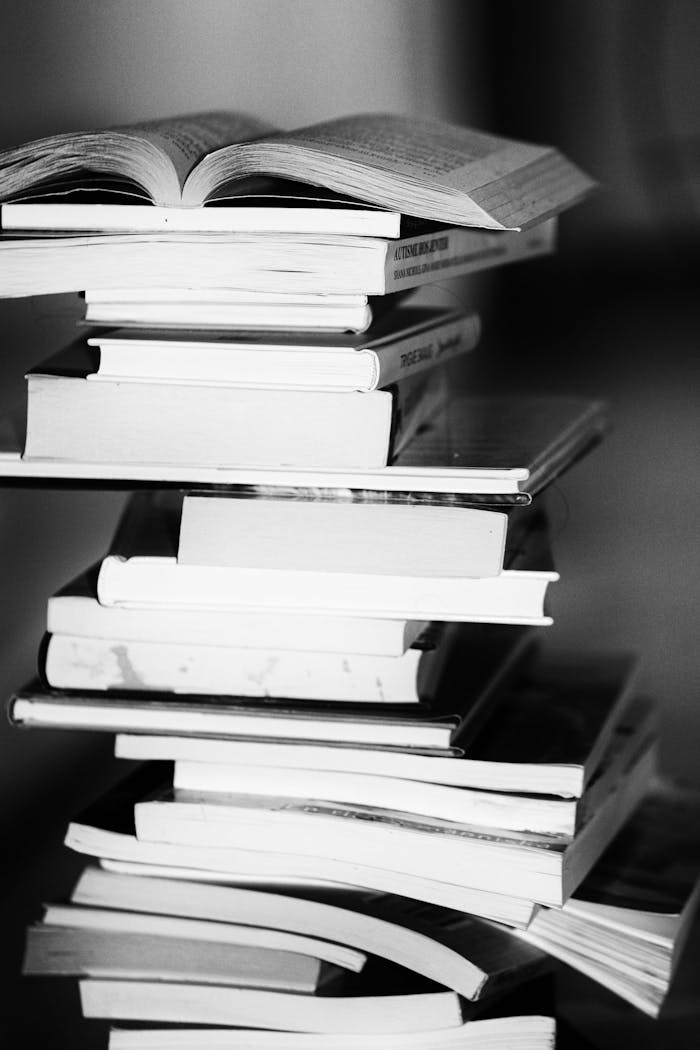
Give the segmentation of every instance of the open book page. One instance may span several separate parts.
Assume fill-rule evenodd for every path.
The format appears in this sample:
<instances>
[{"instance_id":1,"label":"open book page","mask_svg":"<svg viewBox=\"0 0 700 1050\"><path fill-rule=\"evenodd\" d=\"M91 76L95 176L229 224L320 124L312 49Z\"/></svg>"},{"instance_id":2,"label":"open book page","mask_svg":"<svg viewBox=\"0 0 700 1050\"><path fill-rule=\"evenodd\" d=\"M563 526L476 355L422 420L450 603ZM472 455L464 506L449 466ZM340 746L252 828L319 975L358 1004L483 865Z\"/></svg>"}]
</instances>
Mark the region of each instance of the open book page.
<instances>
[{"instance_id":1,"label":"open book page","mask_svg":"<svg viewBox=\"0 0 700 1050\"><path fill-rule=\"evenodd\" d=\"M224 112L211 112L152 121L97 131L61 134L34 141L0 154L0 199L23 199L39 182L42 193L64 193L91 188L90 179L76 178L76 173L91 172L100 175L99 188L112 184L115 177L133 183L129 191L138 195L138 186L156 204L175 205L180 203L182 186L188 173L204 155L225 145L243 141L272 130L270 125L240 114Z\"/></svg>"},{"instance_id":2,"label":"open book page","mask_svg":"<svg viewBox=\"0 0 700 1050\"><path fill-rule=\"evenodd\" d=\"M114 130L134 135L151 143L168 156L176 171L180 190L192 168L206 155L225 146L246 141L276 131L272 125L244 114L226 111L212 111L185 116L144 122Z\"/></svg>"},{"instance_id":3,"label":"open book page","mask_svg":"<svg viewBox=\"0 0 700 1050\"><path fill-rule=\"evenodd\" d=\"M590 189L593 183L553 149L496 137L446 123L379 114L337 119L258 141L241 150L207 157L192 179L204 197L211 189L205 180L252 174L274 175L316 183L402 212L436 220L495 229L515 229L555 213Z\"/></svg>"}]
</instances>

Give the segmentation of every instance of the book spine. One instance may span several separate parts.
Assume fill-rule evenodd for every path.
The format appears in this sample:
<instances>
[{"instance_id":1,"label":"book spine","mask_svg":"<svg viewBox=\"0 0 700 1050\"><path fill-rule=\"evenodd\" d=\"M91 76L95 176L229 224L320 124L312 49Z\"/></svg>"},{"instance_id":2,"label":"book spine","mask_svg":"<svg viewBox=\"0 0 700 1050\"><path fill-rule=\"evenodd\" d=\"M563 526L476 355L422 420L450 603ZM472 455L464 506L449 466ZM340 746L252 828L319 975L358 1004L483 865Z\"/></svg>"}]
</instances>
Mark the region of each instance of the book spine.
<instances>
[{"instance_id":1,"label":"book spine","mask_svg":"<svg viewBox=\"0 0 700 1050\"><path fill-rule=\"evenodd\" d=\"M414 334L405 339L363 352L370 354L374 363L373 377L368 389L379 389L453 358L474 348L478 342L481 329L479 317L475 314L469 314L440 327Z\"/></svg>"},{"instance_id":2,"label":"book spine","mask_svg":"<svg viewBox=\"0 0 700 1050\"><path fill-rule=\"evenodd\" d=\"M555 249L556 220L552 219L524 232L485 231L468 228L456 228L438 231L431 234L404 239L388 245L385 260L385 293L391 293L449 278L485 270L495 266L548 253Z\"/></svg>"},{"instance_id":3,"label":"book spine","mask_svg":"<svg viewBox=\"0 0 700 1050\"><path fill-rule=\"evenodd\" d=\"M448 398L448 387L444 368L432 370L425 375L420 374L408 376L392 388L392 414L390 448L391 454L389 461L408 445L421 427L435 418L445 408Z\"/></svg>"}]
</instances>

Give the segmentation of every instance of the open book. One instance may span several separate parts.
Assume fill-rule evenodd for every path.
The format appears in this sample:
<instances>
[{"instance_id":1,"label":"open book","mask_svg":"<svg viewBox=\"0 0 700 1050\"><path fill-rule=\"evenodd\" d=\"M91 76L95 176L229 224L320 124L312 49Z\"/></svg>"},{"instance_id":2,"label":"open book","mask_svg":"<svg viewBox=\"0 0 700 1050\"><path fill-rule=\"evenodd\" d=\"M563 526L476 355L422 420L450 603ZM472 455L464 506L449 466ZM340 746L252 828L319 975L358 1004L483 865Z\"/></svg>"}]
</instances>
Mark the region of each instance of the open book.
<instances>
[{"instance_id":1,"label":"open book","mask_svg":"<svg viewBox=\"0 0 700 1050\"><path fill-rule=\"evenodd\" d=\"M445 223L496 229L519 229L561 211L592 189L593 181L552 148L509 140L444 123L383 114L344 117L290 132L279 132L255 119L237 113L213 112L148 122L87 133L63 134L37 140L0 154L0 201L14 200L93 189L117 191L167 207L193 208L255 191L270 193L270 186L259 177L274 177L310 184L387 209Z\"/></svg>"}]
</instances>

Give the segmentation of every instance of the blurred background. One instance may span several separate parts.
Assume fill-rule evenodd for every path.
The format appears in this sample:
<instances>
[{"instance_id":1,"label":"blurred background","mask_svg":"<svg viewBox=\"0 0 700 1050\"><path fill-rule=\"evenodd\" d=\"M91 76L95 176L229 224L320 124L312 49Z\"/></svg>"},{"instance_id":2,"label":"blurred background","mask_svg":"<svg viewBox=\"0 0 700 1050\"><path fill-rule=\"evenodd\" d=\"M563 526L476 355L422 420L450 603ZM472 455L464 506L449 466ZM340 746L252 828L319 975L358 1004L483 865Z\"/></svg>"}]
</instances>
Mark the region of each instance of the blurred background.
<instances>
[{"instance_id":1,"label":"blurred background","mask_svg":"<svg viewBox=\"0 0 700 1050\"><path fill-rule=\"evenodd\" d=\"M384 110L442 118L557 146L602 184L597 195L563 219L558 257L490 274L449 289L482 311L485 335L463 381L473 387L510 391L570 392L607 397L613 406L614 431L605 443L550 493L559 571L549 642L562 649L618 647L640 653L640 687L659 702L662 721L661 767L700 786L697 615L699 497L695 475L698 443L698 298L695 267L700 231L700 6L692 0L590 0L507 2L497 0L202 0L4 0L0 41L0 149L43 135L210 108L237 108L288 128L343 113ZM70 885L73 862L54 860L64 825L84 798L116 774L108 740L87 735L20 732L0 726L0 797L9 849L4 896L8 907L6 981L14 983L24 921L37 914L36 901L56 894L56 879ZM5 486L0 489L0 557L4 599L0 611L0 696L5 697L33 674L48 595L105 550L124 499L123 493ZM22 403L24 371L72 337L77 308L74 296L0 302L3 398ZM102 1045L89 1025L70 1034L74 1045Z\"/></svg>"}]
</instances>

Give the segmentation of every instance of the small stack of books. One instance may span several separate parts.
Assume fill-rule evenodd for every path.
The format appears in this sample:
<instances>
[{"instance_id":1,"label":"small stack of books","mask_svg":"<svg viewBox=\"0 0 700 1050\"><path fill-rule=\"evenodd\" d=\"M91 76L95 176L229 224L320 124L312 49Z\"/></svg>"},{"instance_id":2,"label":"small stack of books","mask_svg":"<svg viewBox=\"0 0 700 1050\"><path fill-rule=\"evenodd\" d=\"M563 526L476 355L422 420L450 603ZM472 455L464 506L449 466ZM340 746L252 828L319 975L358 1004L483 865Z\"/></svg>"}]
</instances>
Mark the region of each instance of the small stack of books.
<instances>
[{"instance_id":1,"label":"small stack of books","mask_svg":"<svg viewBox=\"0 0 700 1050\"><path fill-rule=\"evenodd\" d=\"M280 893L178 879L117 874L90 867L83 872L67 904L47 906L43 920L29 929L24 971L37 975L81 975L81 998L86 1016L266 1028L272 1014L277 1035L268 1034L269 1045L287 1045L280 1032L322 1033L332 1039L362 1032L381 1039L401 1034L423 1038L436 1047L456 1045L457 1028L467 1040L514 1038L516 1046L548 1045L554 1028L547 1018L527 1018L522 1031L512 1018L493 1019L465 1032L464 1021L482 1016L519 984L547 972L547 956L500 929L459 912L417 904L395 896L338 889L308 898L285 891ZM139 1046L144 1034L121 1032L115 1044ZM207 1046L210 1032L190 1031L187 1046ZM161 1031L160 1040L168 1046L168 1034Z\"/></svg>"},{"instance_id":2,"label":"small stack of books","mask_svg":"<svg viewBox=\"0 0 700 1050\"><path fill-rule=\"evenodd\" d=\"M602 404L577 400L455 397L447 363L476 345L480 322L472 313L373 298L552 249L555 216L590 189L590 181L554 151L436 124L384 117L348 118L285 135L225 114L210 115L29 144L0 159L4 236L0 241L0 291L7 296L83 289L89 321L121 326L83 339L30 373L24 449L4 449L0 465L6 476L146 481L179 489L134 495L105 559L51 598L38 682L14 696L9 714L17 725L116 730L118 755L142 761L138 772L69 827L67 845L101 861L81 879L68 906L52 905L28 938L26 972L79 975L85 1015L140 1022L238 1027L240 1042L205 1031L115 1031L112 1046L312 1046L350 1047L360 1031L378 1046L552 1046L552 1021L509 1016L505 997L490 1020L464 1005L500 987L540 973L543 954L522 939L539 906L562 908L641 800L653 768L654 728L650 705L631 694L631 660L580 653L556 661L533 644L532 627L548 625L545 592L556 579L539 492L599 440L607 424ZM81 169L98 171L97 193L141 191L152 203L63 202ZM273 181L232 202L234 180L256 176L322 185L319 192Z\"/></svg>"},{"instance_id":3,"label":"small stack of books","mask_svg":"<svg viewBox=\"0 0 700 1050\"><path fill-rule=\"evenodd\" d=\"M659 779L650 788L636 811L570 900L559 910L542 909L520 936L593 979L650 1016L658 1016L671 983L700 898L700 796L695 792Z\"/></svg>"}]
</instances>

